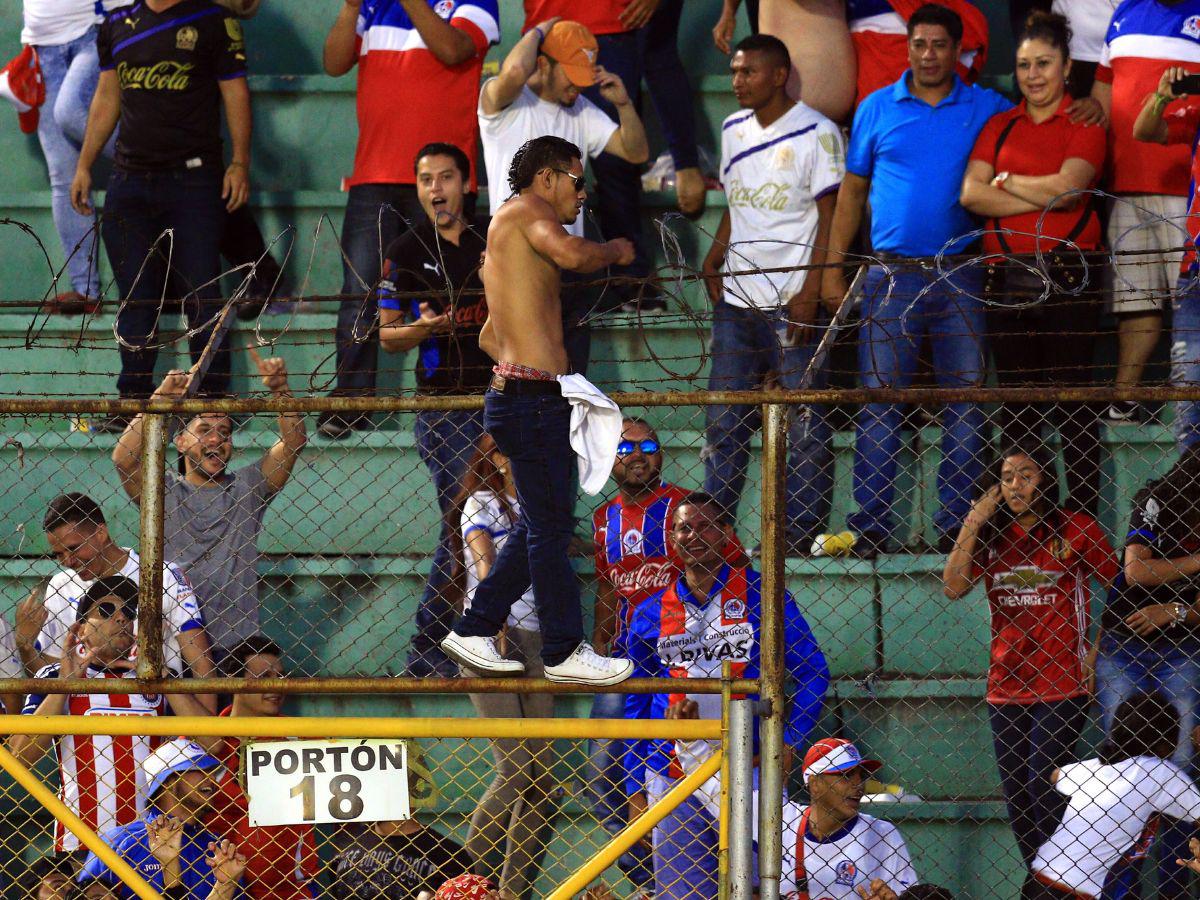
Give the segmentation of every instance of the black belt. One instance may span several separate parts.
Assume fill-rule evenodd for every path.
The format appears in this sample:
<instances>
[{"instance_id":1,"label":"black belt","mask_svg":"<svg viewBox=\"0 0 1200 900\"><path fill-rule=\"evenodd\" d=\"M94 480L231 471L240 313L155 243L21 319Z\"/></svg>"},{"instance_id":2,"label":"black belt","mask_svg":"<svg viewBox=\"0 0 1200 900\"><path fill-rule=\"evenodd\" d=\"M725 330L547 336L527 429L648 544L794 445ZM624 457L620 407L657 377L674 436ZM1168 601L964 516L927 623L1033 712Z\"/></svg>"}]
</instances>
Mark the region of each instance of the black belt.
<instances>
[{"instance_id":1,"label":"black belt","mask_svg":"<svg viewBox=\"0 0 1200 900\"><path fill-rule=\"evenodd\" d=\"M561 396L561 387L557 380L553 381L524 379L517 379L493 374L489 384L489 388L507 396Z\"/></svg>"}]
</instances>

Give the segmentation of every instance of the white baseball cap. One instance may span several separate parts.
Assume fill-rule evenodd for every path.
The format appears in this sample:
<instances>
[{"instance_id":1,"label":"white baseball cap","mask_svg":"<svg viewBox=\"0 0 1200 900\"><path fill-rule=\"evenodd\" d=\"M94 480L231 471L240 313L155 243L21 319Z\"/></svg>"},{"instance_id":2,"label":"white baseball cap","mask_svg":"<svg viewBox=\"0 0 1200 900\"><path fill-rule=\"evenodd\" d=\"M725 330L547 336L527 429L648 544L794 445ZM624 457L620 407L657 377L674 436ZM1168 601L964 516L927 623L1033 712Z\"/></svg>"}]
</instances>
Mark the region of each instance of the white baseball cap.
<instances>
[{"instance_id":1,"label":"white baseball cap","mask_svg":"<svg viewBox=\"0 0 1200 900\"><path fill-rule=\"evenodd\" d=\"M181 737L161 745L147 757L143 764L143 768L147 781L147 799L152 802L155 795L170 776L187 771L209 769L219 767L223 764L192 740Z\"/></svg>"},{"instance_id":2,"label":"white baseball cap","mask_svg":"<svg viewBox=\"0 0 1200 900\"><path fill-rule=\"evenodd\" d=\"M861 767L870 775L882 767L882 763L876 760L863 759L855 745L848 740L839 738L825 738L814 744L805 755L803 766L803 781L807 785L811 776L831 773L842 772Z\"/></svg>"}]
</instances>

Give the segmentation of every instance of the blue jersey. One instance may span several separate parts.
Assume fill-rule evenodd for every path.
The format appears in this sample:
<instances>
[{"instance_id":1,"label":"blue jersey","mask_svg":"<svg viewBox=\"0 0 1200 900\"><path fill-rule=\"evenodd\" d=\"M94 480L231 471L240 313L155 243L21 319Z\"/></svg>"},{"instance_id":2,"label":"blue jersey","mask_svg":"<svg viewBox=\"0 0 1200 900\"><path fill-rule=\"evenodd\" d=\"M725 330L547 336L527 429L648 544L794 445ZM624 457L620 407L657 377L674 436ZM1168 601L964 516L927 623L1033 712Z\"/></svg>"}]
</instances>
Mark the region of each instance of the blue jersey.
<instances>
[{"instance_id":1,"label":"blue jersey","mask_svg":"<svg viewBox=\"0 0 1200 900\"><path fill-rule=\"evenodd\" d=\"M627 650L635 665L634 677L708 678L720 676L723 661L730 660L735 677L758 678L760 670L761 598L761 574L752 569L724 566L706 599L693 596L683 577L636 607L630 625ZM795 687L784 739L791 746L802 747L818 719L830 678L827 663L802 613L790 594L784 593L784 666ZM630 743L626 757L627 791L643 791L646 769L677 777L682 774L671 754L671 742L638 741ZM661 718L668 704L686 696L686 685L681 683L679 693L670 696L629 694L626 699L626 718ZM714 718L720 715L720 695L695 696L702 718Z\"/></svg>"}]
</instances>

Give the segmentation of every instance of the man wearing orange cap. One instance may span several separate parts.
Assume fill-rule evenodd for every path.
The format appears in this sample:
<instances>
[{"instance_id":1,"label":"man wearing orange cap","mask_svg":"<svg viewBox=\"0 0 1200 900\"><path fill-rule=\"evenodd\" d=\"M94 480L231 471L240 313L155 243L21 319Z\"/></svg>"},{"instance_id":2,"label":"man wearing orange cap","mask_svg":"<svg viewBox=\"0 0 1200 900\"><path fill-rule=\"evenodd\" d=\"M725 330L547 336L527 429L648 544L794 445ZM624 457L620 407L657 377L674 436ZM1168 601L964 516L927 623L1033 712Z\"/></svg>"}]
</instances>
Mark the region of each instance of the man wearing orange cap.
<instances>
[{"instance_id":1,"label":"man wearing orange cap","mask_svg":"<svg viewBox=\"0 0 1200 900\"><path fill-rule=\"evenodd\" d=\"M552 18L531 28L505 58L498 76L485 82L481 90L478 111L481 140L488 177L490 212L493 217L510 193L505 187L511 162L518 148L529 140L546 134L562 138L582 149L585 161L607 153L631 164L641 164L650 157L645 129L622 79L597 64L599 53L596 37L581 23ZM591 303L575 291L564 293L563 302L568 354L574 371L585 372L589 350L589 334L578 322ZM580 91L597 85L600 95L616 108L619 121L614 121ZM584 236L584 215L565 226L572 235Z\"/></svg>"},{"instance_id":2,"label":"man wearing orange cap","mask_svg":"<svg viewBox=\"0 0 1200 900\"><path fill-rule=\"evenodd\" d=\"M783 866L779 889L789 898L828 898L832 900L892 900L918 881L904 839L894 824L859 813L866 777L883 767L880 761L863 759L854 744L842 738L825 738L813 744L803 761L803 780L810 793L810 804L784 803Z\"/></svg>"}]
</instances>

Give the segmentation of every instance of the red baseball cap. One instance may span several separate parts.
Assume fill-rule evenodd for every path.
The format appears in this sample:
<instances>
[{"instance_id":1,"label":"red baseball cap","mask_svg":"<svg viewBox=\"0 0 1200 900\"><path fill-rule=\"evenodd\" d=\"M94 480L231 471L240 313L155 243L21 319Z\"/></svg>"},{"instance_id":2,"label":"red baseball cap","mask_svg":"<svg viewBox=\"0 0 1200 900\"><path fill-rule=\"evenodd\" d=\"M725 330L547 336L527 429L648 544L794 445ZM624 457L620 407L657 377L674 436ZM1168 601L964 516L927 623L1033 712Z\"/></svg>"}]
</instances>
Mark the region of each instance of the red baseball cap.
<instances>
[{"instance_id":1,"label":"red baseball cap","mask_svg":"<svg viewBox=\"0 0 1200 900\"><path fill-rule=\"evenodd\" d=\"M472 874L463 874L446 881L435 893L434 900L488 900L495 888L490 880L483 876Z\"/></svg>"},{"instance_id":2,"label":"red baseball cap","mask_svg":"<svg viewBox=\"0 0 1200 900\"><path fill-rule=\"evenodd\" d=\"M0 96L8 100L17 108L20 127L23 133L32 133L37 130L39 115L39 108L45 101L45 84L36 51L33 46L27 46L0 71Z\"/></svg>"},{"instance_id":3,"label":"red baseball cap","mask_svg":"<svg viewBox=\"0 0 1200 900\"><path fill-rule=\"evenodd\" d=\"M839 738L825 738L812 745L805 755L803 765L803 781L807 785L811 776L831 773L842 772L861 767L870 775L882 768L881 761L863 759L854 744L848 740Z\"/></svg>"}]
</instances>

